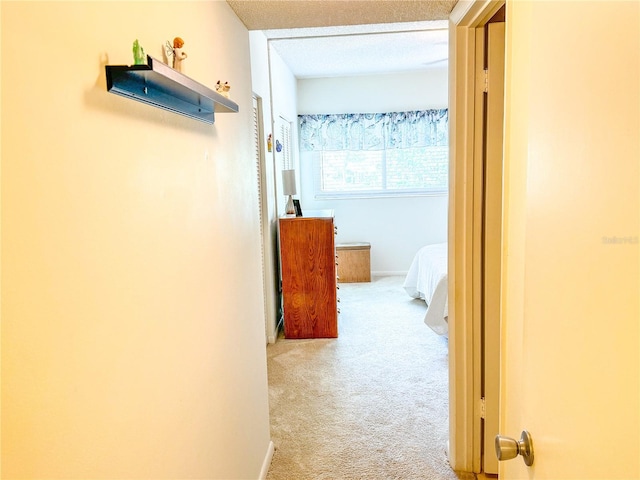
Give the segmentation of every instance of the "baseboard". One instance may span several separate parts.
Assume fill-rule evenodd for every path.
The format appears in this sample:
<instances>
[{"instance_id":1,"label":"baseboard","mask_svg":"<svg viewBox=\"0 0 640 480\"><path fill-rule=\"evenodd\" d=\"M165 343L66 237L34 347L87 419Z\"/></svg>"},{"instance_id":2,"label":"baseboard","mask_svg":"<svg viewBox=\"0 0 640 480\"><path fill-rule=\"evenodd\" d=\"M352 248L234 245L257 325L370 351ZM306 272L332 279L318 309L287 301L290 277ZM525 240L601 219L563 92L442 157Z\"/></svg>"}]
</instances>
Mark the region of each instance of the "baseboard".
<instances>
[{"instance_id":1,"label":"baseboard","mask_svg":"<svg viewBox=\"0 0 640 480\"><path fill-rule=\"evenodd\" d=\"M265 480L267 476L269 469L273 456L275 449L273 441L270 441L268 447L263 463L260 474L259 480Z\"/></svg>"},{"instance_id":2,"label":"baseboard","mask_svg":"<svg viewBox=\"0 0 640 480\"><path fill-rule=\"evenodd\" d=\"M277 326L275 330L271 335L270 334L267 338L267 343L269 344L273 344L276 342L278 335L279 331Z\"/></svg>"},{"instance_id":3,"label":"baseboard","mask_svg":"<svg viewBox=\"0 0 640 480\"><path fill-rule=\"evenodd\" d=\"M406 276L408 272L409 271L372 271L371 273L372 277L377 277L396 276Z\"/></svg>"},{"instance_id":4,"label":"baseboard","mask_svg":"<svg viewBox=\"0 0 640 480\"><path fill-rule=\"evenodd\" d=\"M275 329L273 333L267 337L267 343L269 344L275 344L279 336L280 332L283 327L283 317L281 316L279 321L277 323Z\"/></svg>"}]
</instances>

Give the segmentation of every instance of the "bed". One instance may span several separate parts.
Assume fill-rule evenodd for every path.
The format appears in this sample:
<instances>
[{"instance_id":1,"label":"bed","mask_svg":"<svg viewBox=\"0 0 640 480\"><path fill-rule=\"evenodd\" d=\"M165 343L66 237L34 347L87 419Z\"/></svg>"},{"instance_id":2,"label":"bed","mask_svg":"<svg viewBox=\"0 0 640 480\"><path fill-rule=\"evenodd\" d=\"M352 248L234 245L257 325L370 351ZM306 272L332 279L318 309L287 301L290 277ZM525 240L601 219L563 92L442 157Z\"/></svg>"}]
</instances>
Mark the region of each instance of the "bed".
<instances>
[{"instance_id":1,"label":"bed","mask_svg":"<svg viewBox=\"0 0 640 480\"><path fill-rule=\"evenodd\" d=\"M424 320L425 324L440 335L448 335L448 296L447 273L447 243L441 243L424 246L416 253L404 282L403 287L411 297L422 299L427 303L427 310Z\"/></svg>"}]
</instances>

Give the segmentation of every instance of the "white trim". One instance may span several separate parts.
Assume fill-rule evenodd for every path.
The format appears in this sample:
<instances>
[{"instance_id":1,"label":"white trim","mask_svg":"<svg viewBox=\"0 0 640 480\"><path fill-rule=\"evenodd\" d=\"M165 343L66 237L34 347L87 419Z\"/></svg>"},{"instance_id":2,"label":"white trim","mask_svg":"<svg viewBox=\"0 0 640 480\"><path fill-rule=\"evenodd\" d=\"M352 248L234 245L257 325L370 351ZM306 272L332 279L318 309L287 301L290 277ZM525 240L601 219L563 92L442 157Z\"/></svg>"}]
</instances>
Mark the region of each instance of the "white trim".
<instances>
[{"instance_id":1,"label":"white trim","mask_svg":"<svg viewBox=\"0 0 640 480\"><path fill-rule=\"evenodd\" d=\"M475 2L472 0L459 0L451 12L449 18L450 24L457 25L462 23L463 18L467 16L468 13L474 5L481 2Z\"/></svg>"},{"instance_id":2,"label":"white trim","mask_svg":"<svg viewBox=\"0 0 640 480\"><path fill-rule=\"evenodd\" d=\"M475 47L475 35L472 29L452 23L450 27L449 93L450 97L450 181L448 231L449 329L449 462L454 470L473 472L473 368L472 354L473 350L472 321L472 242L473 220L472 216L473 184L473 169L469 159L473 159L473 121L474 117L473 70Z\"/></svg>"},{"instance_id":3,"label":"white trim","mask_svg":"<svg viewBox=\"0 0 640 480\"><path fill-rule=\"evenodd\" d=\"M262 466L260 473L259 480L266 480L267 475L271 464L275 449L273 441L270 441L268 447Z\"/></svg>"},{"instance_id":4,"label":"white trim","mask_svg":"<svg viewBox=\"0 0 640 480\"><path fill-rule=\"evenodd\" d=\"M449 461L454 470L479 473L481 469L479 422L476 401L479 385L478 345L475 340L478 326L474 313L477 303L477 243L474 239L477 234L477 227L475 219L474 188L478 188L474 173L476 121L475 116L476 27L481 27L500 9L504 1L484 0L466 1L459 1L451 14L449 21L449 112L450 132L449 137L450 153L448 238L449 320Z\"/></svg>"},{"instance_id":5,"label":"white trim","mask_svg":"<svg viewBox=\"0 0 640 480\"><path fill-rule=\"evenodd\" d=\"M378 277L397 276L406 276L408 272L409 271L372 271L371 274L372 277Z\"/></svg>"},{"instance_id":6,"label":"white trim","mask_svg":"<svg viewBox=\"0 0 640 480\"><path fill-rule=\"evenodd\" d=\"M275 322L275 326L273 332L272 331L270 335L268 335L267 340L268 344L275 344L279 336L280 332L283 328L283 318L281 315L280 318Z\"/></svg>"},{"instance_id":7,"label":"white trim","mask_svg":"<svg viewBox=\"0 0 640 480\"><path fill-rule=\"evenodd\" d=\"M443 190L436 190L414 191L405 192L382 190L384 191L374 192L332 193L317 193L314 195L314 199L319 200L343 200L366 199L393 198L420 197L426 197L447 196L449 191Z\"/></svg>"},{"instance_id":8,"label":"white trim","mask_svg":"<svg viewBox=\"0 0 640 480\"><path fill-rule=\"evenodd\" d=\"M455 6L450 15L449 19L452 25L463 27L472 28L484 25L506 2L502 0L460 0Z\"/></svg>"}]
</instances>

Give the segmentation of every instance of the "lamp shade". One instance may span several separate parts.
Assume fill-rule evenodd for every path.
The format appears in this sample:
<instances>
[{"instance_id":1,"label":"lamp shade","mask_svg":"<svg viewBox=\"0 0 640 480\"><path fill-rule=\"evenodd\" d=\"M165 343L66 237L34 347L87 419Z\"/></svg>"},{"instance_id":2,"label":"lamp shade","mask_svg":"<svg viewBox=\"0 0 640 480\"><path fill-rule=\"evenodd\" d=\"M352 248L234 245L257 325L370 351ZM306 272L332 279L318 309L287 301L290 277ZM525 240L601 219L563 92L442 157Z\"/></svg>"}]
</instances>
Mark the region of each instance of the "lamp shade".
<instances>
[{"instance_id":1,"label":"lamp shade","mask_svg":"<svg viewBox=\"0 0 640 480\"><path fill-rule=\"evenodd\" d=\"M296 195L296 190L295 169L290 169L288 170L282 170L283 192L284 195Z\"/></svg>"}]
</instances>

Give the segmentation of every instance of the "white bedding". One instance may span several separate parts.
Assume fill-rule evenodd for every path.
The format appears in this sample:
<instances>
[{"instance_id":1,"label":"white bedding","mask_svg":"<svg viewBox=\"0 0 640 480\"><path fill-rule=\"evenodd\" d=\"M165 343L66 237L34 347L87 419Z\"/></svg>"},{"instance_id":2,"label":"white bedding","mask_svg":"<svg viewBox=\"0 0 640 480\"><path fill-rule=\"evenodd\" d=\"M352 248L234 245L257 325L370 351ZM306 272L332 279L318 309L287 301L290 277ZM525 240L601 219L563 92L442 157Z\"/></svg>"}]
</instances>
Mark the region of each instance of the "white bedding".
<instances>
[{"instance_id":1,"label":"white bedding","mask_svg":"<svg viewBox=\"0 0 640 480\"><path fill-rule=\"evenodd\" d=\"M447 274L447 243L423 246L416 254L404 282L404 288L411 297L424 299L428 306L424 322L439 335L448 335L448 297Z\"/></svg>"}]
</instances>

